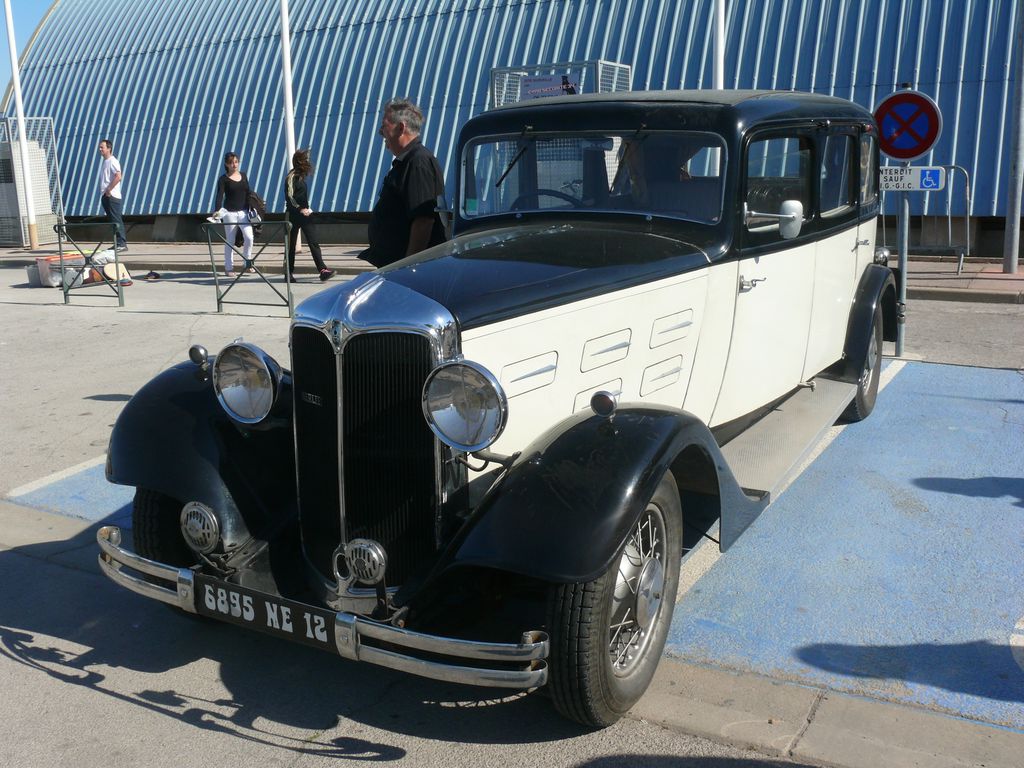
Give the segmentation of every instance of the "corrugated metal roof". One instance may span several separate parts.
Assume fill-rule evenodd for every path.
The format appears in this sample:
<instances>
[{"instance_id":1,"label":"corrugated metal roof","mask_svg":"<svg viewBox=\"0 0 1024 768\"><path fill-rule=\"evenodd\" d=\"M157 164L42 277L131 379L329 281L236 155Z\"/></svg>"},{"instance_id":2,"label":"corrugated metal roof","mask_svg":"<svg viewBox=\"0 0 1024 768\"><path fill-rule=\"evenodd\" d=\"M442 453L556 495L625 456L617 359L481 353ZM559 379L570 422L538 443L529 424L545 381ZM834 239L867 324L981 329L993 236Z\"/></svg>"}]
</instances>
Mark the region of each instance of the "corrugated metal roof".
<instances>
[{"instance_id":1,"label":"corrugated metal roof","mask_svg":"<svg viewBox=\"0 0 1024 768\"><path fill-rule=\"evenodd\" d=\"M126 212L134 215L208 211L224 151L238 151L251 181L276 211L283 208L281 185L286 166L280 92L279 3L275 0L58 0L23 58L22 80L27 114L54 117L68 214L98 213L96 142L111 137L126 172ZM427 113L422 137L448 169L459 125L485 108L491 67L602 59L631 64L634 89L710 88L713 0L291 0L296 141L312 148L318 171L311 185L314 207L331 211L368 211L390 162L376 133L381 103L393 95L411 96ZM731 0L727 10L726 83L729 87L809 90L844 97L871 108L905 81L933 97L943 111L944 129L934 150L919 163L964 165L972 175L972 215L1004 215L1014 64L1013 31L1021 5L1013 0ZM915 196L913 212L945 213L945 196ZM953 213L963 213L963 203L954 199Z\"/></svg>"}]
</instances>

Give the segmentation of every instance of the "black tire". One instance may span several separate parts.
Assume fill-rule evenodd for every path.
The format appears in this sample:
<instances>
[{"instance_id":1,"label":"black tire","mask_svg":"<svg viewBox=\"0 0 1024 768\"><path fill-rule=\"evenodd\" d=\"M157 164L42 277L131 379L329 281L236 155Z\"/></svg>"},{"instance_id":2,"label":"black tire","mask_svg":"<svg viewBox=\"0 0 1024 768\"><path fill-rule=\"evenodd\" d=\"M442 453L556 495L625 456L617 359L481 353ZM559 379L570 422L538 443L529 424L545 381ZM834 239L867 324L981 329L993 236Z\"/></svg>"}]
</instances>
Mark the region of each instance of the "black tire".
<instances>
[{"instance_id":1,"label":"black tire","mask_svg":"<svg viewBox=\"0 0 1024 768\"><path fill-rule=\"evenodd\" d=\"M875 406L878 391L882 358L882 315L880 307L876 307L872 322L871 337L869 348L865 357L865 365L858 380L857 391L854 398L843 413L843 419L847 422L858 422L868 417Z\"/></svg>"},{"instance_id":2,"label":"black tire","mask_svg":"<svg viewBox=\"0 0 1024 768\"><path fill-rule=\"evenodd\" d=\"M608 570L594 581L552 586L548 610L548 626L551 642L549 687L556 709L564 716L591 727L604 727L615 723L642 696L651 681L662 654L675 603L681 558L682 514L677 486L671 473L666 473L640 518ZM652 616L637 623L637 606L650 615L652 600L643 601L631 584L646 581L653 587L647 593L661 592ZM661 536L649 536L661 530ZM655 560L661 565L648 565Z\"/></svg>"},{"instance_id":3,"label":"black tire","mask_svg":"<svg viewBox=\"0 0 1024 768\"><path fill-rule=\"evenodd\" d=\"M179 520L183 504L163 494L144 488L138 488L133 501L132 518L133 543L136 553L146 558L170 565L182 567L194 565L198 560L195 554L190 550L181 534Z\"/></svg>"}]
</instances>

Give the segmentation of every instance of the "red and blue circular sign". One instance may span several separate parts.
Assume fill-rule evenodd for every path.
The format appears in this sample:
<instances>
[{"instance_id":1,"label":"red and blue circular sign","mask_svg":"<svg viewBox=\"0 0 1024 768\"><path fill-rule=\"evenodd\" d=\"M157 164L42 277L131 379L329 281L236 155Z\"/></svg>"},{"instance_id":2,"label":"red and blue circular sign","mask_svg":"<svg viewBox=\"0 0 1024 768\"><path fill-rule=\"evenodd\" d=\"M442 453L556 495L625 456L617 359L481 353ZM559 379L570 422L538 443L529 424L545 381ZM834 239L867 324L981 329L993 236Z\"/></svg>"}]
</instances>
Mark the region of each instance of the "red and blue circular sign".
<instances>
[{"instance_id":1,"label":"red and blue circular sign","mask_svg":"<svg viewBox=\"0 0 1024 768\"><path fill-rule=\"evenodd\" d=\"M879 128L879 146L882 152L898 160L909 161L920 157L928 152L936 142L941 132L942 124L941 113L935 102L925 94L911 90L903 90L887 96L876 108L874 115Z\"/></svg>"}]
</instances>

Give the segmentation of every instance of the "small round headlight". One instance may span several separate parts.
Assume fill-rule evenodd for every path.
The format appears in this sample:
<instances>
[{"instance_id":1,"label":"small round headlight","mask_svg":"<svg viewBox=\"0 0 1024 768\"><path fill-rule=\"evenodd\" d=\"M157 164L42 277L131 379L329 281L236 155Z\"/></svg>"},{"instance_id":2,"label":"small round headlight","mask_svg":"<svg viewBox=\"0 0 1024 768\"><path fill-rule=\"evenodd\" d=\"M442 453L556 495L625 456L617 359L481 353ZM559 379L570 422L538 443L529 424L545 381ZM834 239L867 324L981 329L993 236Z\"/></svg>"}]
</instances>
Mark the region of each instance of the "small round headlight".
<instances>
[{"instance_id":1,"label":"small round headlight","mask_svg":"<svg viewBox=\"0 0 1024 768\"><path fill-rule=\"evenodd\" d=\"M228 414L241 423L254 424L263 420L269 413L277 397L281 376L281 369L274 359L252 344L236 342L225 347L217 357L213 366L213 386L219 401Z\"/></svg>"},{"instance_id":2,"label":"small round headlight","mask_svg":"<svg viewBox=\"0 0 1024 768\"><path fill-rule=\"evenodd\" d=\"M478 364L465 361L442 365L432 372L424 385L422 402L424 415L434 434L447 445L464 452L472 452L484 449L498 439L504 429L507 417L507 399L498 382L490 372Z\"/></svg>"}]
</instances>

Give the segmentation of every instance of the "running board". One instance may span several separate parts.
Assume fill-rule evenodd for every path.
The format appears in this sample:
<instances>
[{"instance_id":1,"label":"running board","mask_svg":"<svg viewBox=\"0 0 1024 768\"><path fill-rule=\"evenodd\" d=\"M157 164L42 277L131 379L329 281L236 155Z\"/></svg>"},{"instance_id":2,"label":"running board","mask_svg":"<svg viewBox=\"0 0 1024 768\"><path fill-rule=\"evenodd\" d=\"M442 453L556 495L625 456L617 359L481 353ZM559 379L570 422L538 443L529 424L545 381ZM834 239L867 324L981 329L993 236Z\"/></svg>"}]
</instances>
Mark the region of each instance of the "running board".
<instances>
[{"instance_id":1,"label":"running board","mask_svg":"<svg viewBox=\"0 0 1024 768\"><path fill-rule=\"evenodd\" d=\"M818 377L814 381L814 388L802 388L745 431L721 448L722 453L740 486L749 497L762 497L769 503L800 470L803 462L817 446L855 396L857 385Z\"/></svg>"}]
</instances>

